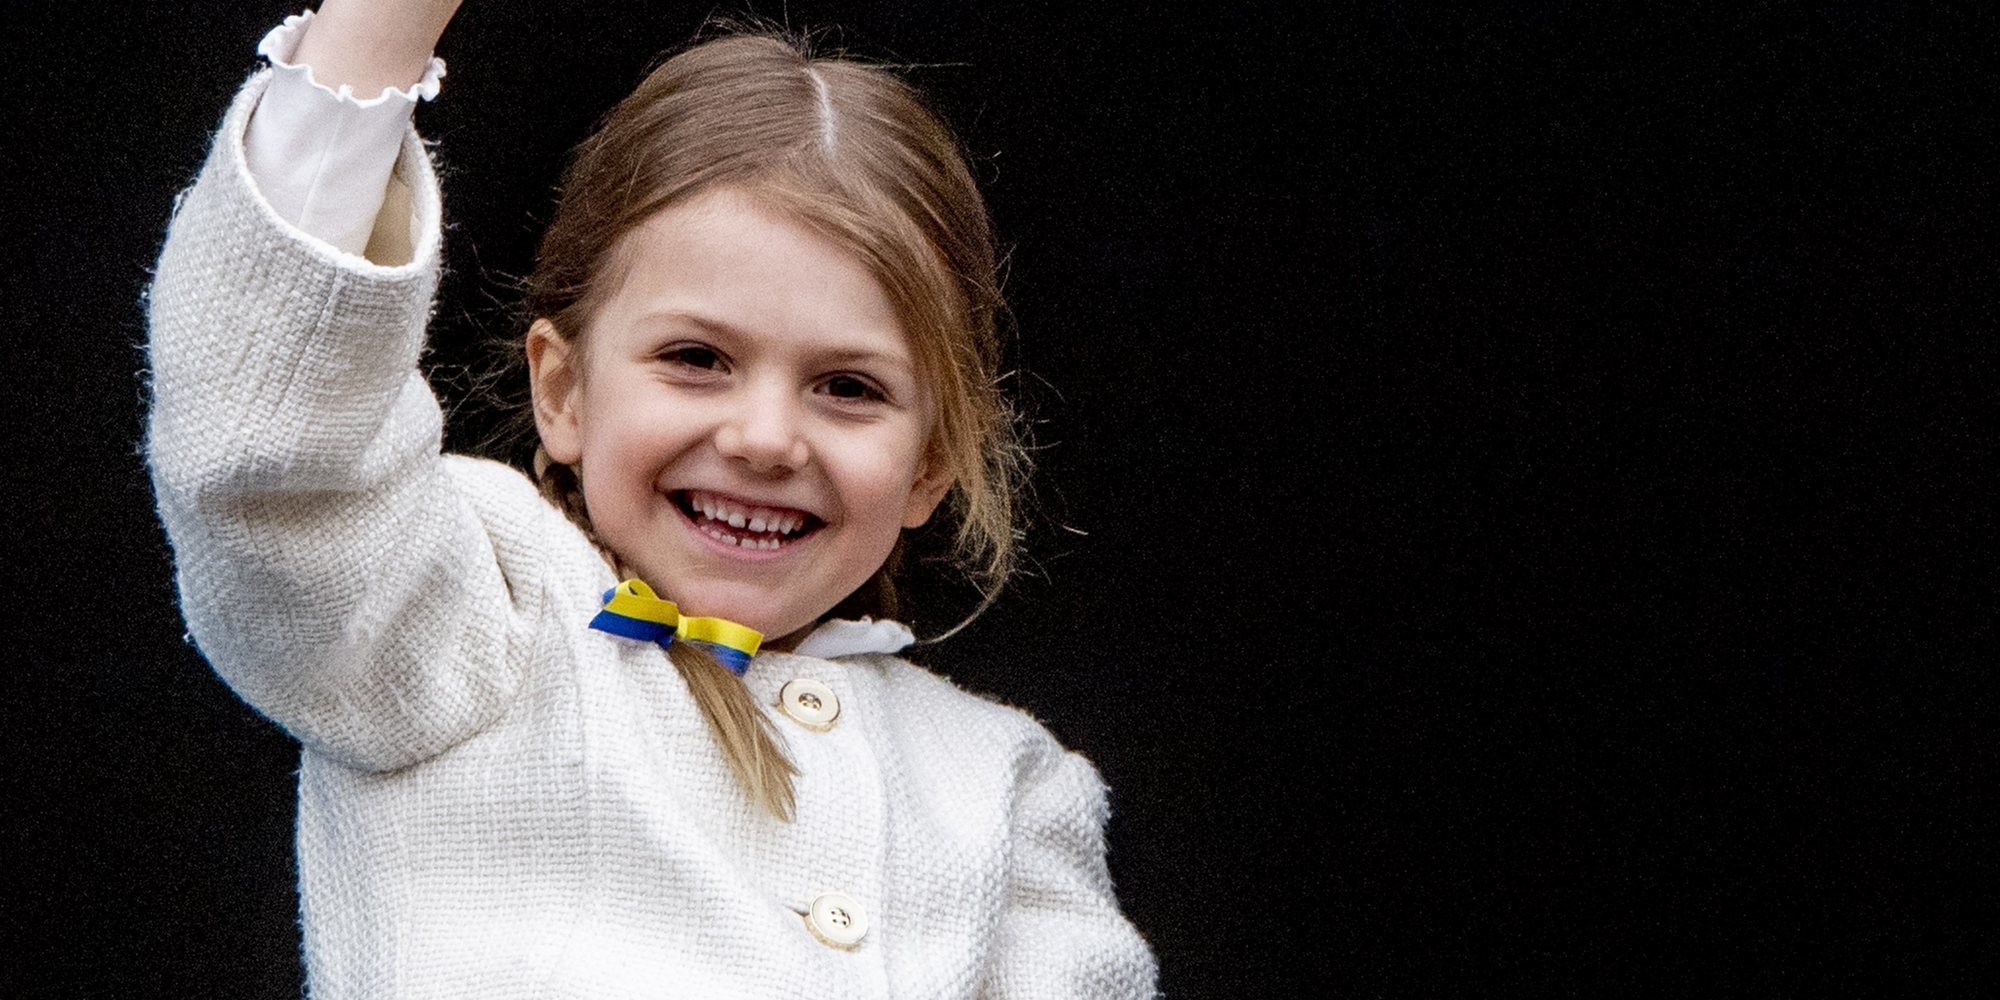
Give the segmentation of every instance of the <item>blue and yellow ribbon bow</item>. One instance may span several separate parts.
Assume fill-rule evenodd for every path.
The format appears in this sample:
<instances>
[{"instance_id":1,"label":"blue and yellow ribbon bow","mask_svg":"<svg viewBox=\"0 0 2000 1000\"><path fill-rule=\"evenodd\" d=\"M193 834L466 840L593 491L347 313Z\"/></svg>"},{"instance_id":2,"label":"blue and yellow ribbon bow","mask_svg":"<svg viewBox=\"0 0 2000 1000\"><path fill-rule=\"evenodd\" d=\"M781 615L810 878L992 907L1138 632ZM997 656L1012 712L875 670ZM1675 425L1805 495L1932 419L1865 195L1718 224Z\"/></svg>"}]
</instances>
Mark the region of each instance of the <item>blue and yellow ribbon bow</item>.
<instances>
[{"instance_id":1,"label":"blue and yellow ribbon bow","mask_svg":"<svg viewBox=\"0 0 2000 1000\"><path fill-rule=\"evenodd\" d=\"M677 639L701 644L734 674L742 677L760 646L762 635L757 631L722 618L682 616L673 602L659 598L646 583L635 578L626 580L603 595L604 608L590 622L591 628L627 638L658 643L663 649Z\"/></svg>"}]
</instances>

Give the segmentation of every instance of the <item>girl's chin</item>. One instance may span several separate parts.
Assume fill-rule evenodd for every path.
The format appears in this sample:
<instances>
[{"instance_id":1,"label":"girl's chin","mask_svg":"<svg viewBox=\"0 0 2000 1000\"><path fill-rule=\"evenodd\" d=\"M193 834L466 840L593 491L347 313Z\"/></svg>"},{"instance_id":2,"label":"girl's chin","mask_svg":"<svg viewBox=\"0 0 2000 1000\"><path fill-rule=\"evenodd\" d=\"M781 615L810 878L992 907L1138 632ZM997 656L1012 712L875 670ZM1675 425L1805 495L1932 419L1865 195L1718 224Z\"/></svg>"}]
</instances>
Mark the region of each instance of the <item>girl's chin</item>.
<instances>
[{"instance_id":1,"label":"girl's chin","mask_svg":"<svg viewBox=\"0 0 2000 1000\"><path fill-rule=\"evenodd\" d=\"M695 591L684 596L662 591L662 596L675 601L684 615L722 618L756 630L763 636L762 648L781 649L776 643L783 638L802 639L816 623L816 619L796 620L796 616L774 616L769 613L774 601L719 598L701 599L705 596Z\"/></svg>"},{"instance_id":2,"label":"girl's chin","mask_svg":"<svg viewBox=\"0 0 2000 1000\"><path fill-rule=\"evenodd\" d=\"M763 637L763 648L783 649L775 644L788 637L801 638L817 624L818 615L806 613L799 605L799 598L787 584L797 581L762 581L720 578L697 573L650 572L644 565L632 567L665 599L675 602L684 615L722 618L759 631Z\"/></svg>"}]
</instances>

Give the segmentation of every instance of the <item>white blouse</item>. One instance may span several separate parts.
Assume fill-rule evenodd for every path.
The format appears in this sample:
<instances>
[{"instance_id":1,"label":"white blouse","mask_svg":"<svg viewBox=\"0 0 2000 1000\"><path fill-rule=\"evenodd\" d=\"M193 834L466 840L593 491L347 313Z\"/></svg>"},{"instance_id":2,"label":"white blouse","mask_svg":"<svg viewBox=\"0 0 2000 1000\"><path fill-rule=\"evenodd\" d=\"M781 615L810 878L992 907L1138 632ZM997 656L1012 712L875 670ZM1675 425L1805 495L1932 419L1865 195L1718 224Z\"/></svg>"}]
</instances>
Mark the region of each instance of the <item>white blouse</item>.
<instances>
[{"instance_id":1,"label":"white blouse","mask_svg":"<svg viewBox=\"0 0 2000 1000\"><path fill-rule=\"evenodd\" d=\"M398 151L418 99L435 100L446 72L445 62L433 55L420 81L403 89L386 88L376 96L359 99L345 83L337 91L315 80L310 66L291 62L314 17L312 11L289 17L263 37L256 50L274 66L273 78L252 116L245 139L245 152L250 171L262 195L284 220L350 254L363 255L383 205Z\"/></svg>"}]
</instances>

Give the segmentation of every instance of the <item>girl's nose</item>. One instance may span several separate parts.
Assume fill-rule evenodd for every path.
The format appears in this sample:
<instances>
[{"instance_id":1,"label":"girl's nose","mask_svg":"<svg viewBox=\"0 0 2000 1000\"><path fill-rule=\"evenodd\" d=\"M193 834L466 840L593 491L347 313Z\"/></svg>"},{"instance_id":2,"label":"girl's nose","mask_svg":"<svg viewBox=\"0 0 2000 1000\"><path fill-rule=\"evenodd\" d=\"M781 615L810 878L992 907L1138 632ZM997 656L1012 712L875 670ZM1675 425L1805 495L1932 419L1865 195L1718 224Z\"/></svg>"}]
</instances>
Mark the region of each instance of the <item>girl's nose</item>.
<instances>
[{"instance_id":1,"label":"girl's nose","mask_svg":"<svg viewBox=\"0 0 2000 1000\"><path fill-rule=\"evenodd\" d=\"M787 393L746 393L735 412L722 422L716 431L716 446L724 457L742 462L758 473L797 471L809 460L809 451L803 432L802 415Z\"/></svg>"}]
</instances>

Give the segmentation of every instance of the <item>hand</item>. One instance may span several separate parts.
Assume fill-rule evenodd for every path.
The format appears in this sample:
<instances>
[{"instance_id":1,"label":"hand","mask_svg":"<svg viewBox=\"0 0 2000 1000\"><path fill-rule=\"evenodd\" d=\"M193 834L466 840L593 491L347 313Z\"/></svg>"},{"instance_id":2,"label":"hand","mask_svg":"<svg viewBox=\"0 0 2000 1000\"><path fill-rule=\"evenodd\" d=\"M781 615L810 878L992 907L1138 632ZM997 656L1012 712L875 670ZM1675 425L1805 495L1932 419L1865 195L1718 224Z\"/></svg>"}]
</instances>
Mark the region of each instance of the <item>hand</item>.
<instances>
[{"instance_id":1,"label":"hand","mask_svg":"<svg viewBox=\"0 0 2000 1000\"><path fill-rule=\"evenodd\" d=\"M403 88L418 83L446 25L463 0L323 0L293 59L312 68L315 81L336 89L346 83L358 99L370 99L388 88Z\"/></svg>"}]
</instances>

